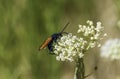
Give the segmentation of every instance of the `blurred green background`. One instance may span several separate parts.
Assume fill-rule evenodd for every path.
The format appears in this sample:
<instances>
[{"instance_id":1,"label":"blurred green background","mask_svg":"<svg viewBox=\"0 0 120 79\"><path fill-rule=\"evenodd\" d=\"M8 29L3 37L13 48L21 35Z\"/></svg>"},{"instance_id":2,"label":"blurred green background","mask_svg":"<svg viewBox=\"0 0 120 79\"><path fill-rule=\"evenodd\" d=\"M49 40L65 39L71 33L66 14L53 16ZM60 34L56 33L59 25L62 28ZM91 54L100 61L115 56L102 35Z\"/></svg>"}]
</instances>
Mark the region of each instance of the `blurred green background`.
<instances>
[{"instance_id":1,"label":"blurred green background","mask_svg":"<svg viewBox=\"0 0 120 79\"><path fill-rule=\"evenodd\" d=\"M0 79L73 79L74 71L74 63L62 62L60 62L56 61L55 56L49 54L49 52L47 49L39 51L38 50L39 45L48 37L52 34L56 32L59 32L68 21L70 22L70 23L69 27L64 31L75 33L77 29L78 24L84 24L86 20L93 20L94 22L98 21L102 21L102 22L105 27L105 32L107 32L109 36L106 39L108 38L119 37L120 29L120 19L119 21L120 15L120 0L0 0ZM97 51L96 50L100 51L95 48L95 50L90 50L91 53L88 53L85 58L86 72L87 73L88 73L92 70L95 65L102 65L100 64L102 63L97 61L100 60L105 64L99 57L99 54L95 52ZM89 79L120 79L120 77L115 78L107 77L108 73L104 74L104 76L99 76L103 74L101 73L104 69L104 65L101 66L101 71L96 72L93 76L88 78ZM117 75L120 75L120 71L118 71Z\"/></svg>"}]
</instances>

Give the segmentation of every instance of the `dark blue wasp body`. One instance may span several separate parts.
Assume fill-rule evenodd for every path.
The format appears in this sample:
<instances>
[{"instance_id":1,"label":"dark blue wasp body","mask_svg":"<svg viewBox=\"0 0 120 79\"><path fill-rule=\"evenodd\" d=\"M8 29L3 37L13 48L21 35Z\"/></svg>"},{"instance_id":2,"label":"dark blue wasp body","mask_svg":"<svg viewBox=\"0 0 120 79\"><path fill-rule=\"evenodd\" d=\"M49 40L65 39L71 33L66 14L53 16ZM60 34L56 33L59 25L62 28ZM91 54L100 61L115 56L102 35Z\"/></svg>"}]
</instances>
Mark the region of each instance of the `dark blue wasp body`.
<instances>
[{"instance_id":1,"label":"dark blue wasp body","mask_svg":"<svg viewBox=\"0 0 120 79\"><path fill-rule=\"evenodd\" d=\"M53 45L52 47L53 43L53 42L57 42L55 41L60 38L62 35L62 33L56 33L51 36L52 38L52 39L48 44L48 48L52 53L53 49Z\"/></svg>"},{"instance_id":2,"label":"dark blue wasp body","mask_svg":"<svg viewBox=\"0 0 120 79\"><path fill-rule=\"evenodd\" d=\"M49 47L48 48L51 53L53 50L53 42L57 42L57 38L58 39L63 36L62 35L63 33L67 33L68 32L63 32L65 29L68 25L70 23L67 23L61 32L57 33L56 33L52 35L48 38L47 37L47 41L46 39L45 41L39 48L39 50L44 49L45 47Z\"/></svg>"}]
</instances>

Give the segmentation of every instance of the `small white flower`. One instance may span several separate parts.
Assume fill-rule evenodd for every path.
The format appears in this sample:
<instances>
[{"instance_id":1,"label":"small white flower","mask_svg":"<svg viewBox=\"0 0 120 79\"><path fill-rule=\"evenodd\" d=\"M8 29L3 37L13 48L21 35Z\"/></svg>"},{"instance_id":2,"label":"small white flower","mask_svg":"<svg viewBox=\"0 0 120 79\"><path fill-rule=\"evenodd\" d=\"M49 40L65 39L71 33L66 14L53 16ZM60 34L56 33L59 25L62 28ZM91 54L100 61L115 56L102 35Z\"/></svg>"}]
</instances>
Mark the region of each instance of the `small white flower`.
<instances>
[{"instance_id":1,"label":"small white flower","mask_svg":"<svg viewBox=\"0 0 120 79\"><path fill-rule=\"evenodd\" d=\"M101 44L98 44L98 47L101 47Z\"/></svg>"},{"instance_id":2,"label":"small white flower","mask_svg":"<svg viewBox=\"0 0 120 79\"><path fill-rule=\"evenodd\" d=\"M103 57L108 58L112 60L116 59L120 59L120 39L111 39L107 41L106 42L101 48L101 54L100 52L101 57Z\"/></svg>"},{"instance_id":3,"label":"small white flower","mask_svg":"<svg viewBox=\"0 0 120 79\"><path fill-rule=\"evenodd\" d=\"M56 56L56 60L60 61L60 57L58 56Z\"/></svg>"},{"instance_id":4,"label":"small white flower","mask_svg":"<svg viewBox=\"0 0 120 79\"><path fill-rule=\"evenodd\" d=\"M94 39L99 39L100 34L98 33L97 32L94 36Z\"/></svg>"},{"instance_id":5,"label":"small white flower","mask_svg":"<svg viewBox=\"0 0 120 79\"><path fill-rule=\"evenodd\" d=\"M96 46L96 42L91 42L90 45L91 49L92 48Z\"/></svg>"},{"instance_id":6,"label":"small white flower","mask_svg":"<svg viewBox=\"0 0 120 79\"><path fill-rule=\"evenodd\" d=\"M89 38L92 40L95 38L93 37Z\"/></svg>"},{"instance_id":7,"label":"small white flower","mask_svg":"<svg viewBox=\"0 0 120 79\"><path fill-rule=\"evenodd\" d=\"M106 33L102 36L107 36L107 33Z\"/></svg>"},{"instance_id":8,"label":"small white flower","mask_svg":"<svg viewBox=\"0 0 120 79\"><path fill-rule=\"evenodd\" d=\"M79 58L83 58L84 54L83 53L79 53Z\"/></svg>"},{"instance_id":9,"label":"small white flower","mask_svg":"<svg viewBox=\"0 0 120 79\"><path fill-rule=\"evenodd\" d=\"M97 26L100 26L101 28L101 22L97 22Z\"/></svg>"},{"instance_id":10,"label":"small white flower","mask_svg":"<svg viewBox=\"0 0 120 79\"><path fill-rule=\"evenodd\" d=\"M88 23L89 25L93 25L93 22L89 20L85 23Z\"/></svg>"}]
</instances>

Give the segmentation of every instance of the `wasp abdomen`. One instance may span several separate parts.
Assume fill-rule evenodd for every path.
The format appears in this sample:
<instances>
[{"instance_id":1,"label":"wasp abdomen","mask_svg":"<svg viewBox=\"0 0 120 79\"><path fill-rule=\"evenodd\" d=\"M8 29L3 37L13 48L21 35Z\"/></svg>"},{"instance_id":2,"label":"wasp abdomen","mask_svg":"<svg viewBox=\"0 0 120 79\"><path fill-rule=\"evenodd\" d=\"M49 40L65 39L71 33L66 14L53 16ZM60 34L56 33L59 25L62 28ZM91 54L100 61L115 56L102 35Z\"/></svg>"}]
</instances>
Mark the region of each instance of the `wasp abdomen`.
<instances>
[{"instance_id":1,"label":"wasp abdomen","mask_svg":"<svg viewBox=\"0 0 120 79\"><path fill-rule=\"evenodd\" d=\"M47 38L47 40L45 40L45 42L40 46L39 50L43 49L52 41L52 37L48 37L50 38Z\"/></svg>"}]
</instances>

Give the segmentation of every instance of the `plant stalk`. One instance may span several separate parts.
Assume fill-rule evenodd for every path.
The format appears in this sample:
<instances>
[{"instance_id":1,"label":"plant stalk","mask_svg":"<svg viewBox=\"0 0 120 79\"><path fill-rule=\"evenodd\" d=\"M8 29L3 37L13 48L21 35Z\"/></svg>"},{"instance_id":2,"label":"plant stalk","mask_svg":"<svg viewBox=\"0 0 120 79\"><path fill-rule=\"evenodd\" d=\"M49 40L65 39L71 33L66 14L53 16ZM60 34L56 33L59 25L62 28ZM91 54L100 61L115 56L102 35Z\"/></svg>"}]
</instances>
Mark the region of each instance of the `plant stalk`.
<instances>
[{"instance_id":1,"label":"plant stalk","mask_svg":"<svg viewBox=\"0 0 120 79\"><path fill-rule=\"evenodd\" d=\"M78 58L78 62L77 60L76 65L75 72L74 79L85 79L85 70L84 65L83 58Z\"/></svg>"}]
</instances>

